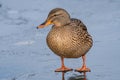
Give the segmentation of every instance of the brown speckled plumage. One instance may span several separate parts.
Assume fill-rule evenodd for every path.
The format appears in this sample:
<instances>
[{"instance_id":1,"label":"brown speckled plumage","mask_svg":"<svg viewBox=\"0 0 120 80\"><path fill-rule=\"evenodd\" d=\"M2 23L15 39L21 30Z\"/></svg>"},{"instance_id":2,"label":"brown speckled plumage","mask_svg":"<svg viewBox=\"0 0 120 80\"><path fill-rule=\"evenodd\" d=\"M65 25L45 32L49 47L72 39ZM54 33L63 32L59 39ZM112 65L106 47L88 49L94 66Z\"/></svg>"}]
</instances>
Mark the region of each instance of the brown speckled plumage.
<instances>
[{"instance_id":1,"label":"brown speckled plumage","mask_svg":"<svg viewBox=\"0 0 120 80\"><path fill-rule=\"evenodd\" d=\"M47 36L47 43L49 47L54 53L63 58L77 58L85 55L89 50L92 46L93 42L92 38L88 32L86 27L79 19L71 18L70 17L70 16L66 10L59 8L55 8L57 9L53 9L49 14L46 21L41 25L37 27L39 28L40 27L46 26L50 24L54 24L53 25L50 31Z\"/></svg>"},{"instance_id":2,"label":"brown speckled plumage","mask_svg":"<svg viewBox=\"0 0 120 80\"><path fill-rule=\"evenodd\" d=\"M68 58L77 58L87 53L90 48L91 48L92 44L92 39L88 32L87 33L87 29L86 27L80 20L76 19L71 19L71 22L69 24L65 25L64 25L61 27L57 27L54 25L50 31L47 37L47 43L50 49L56 54L63 57Z\"/></svg>"}]
</instances>

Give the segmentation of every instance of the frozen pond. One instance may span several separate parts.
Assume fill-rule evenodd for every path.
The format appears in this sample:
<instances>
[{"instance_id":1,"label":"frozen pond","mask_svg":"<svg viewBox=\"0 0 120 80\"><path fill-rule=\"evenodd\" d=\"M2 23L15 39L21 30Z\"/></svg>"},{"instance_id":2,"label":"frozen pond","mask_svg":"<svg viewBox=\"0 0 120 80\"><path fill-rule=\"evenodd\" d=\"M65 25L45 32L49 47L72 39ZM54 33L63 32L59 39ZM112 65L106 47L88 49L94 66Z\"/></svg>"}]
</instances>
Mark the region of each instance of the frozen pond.
<instances>
[{"instance_id":1,"label":"frozen pond","mask_svg":"<svg viewBox=\"0 0 120 80\"><path fill-rule=\"evenodd\" d=\"M99 0L73 0L75 1L65 0L60 1L54 0L47 0L49 1L41 0L1 0L0 3L0 80L120 80L119 78L120 74L120 67L119 69L120 63L120 35L120 0L103 0L105 1ZM93 36L94 41L94 45L87 55L87 66L92 70L86 74L86 78L80 73L72 71L62 74L64 73L53 72L56 68L60 67L60 58L52 53L49 49L46 44L46 36L49 31L51 27L50 26L43 29L36 30L36 26L43 22L46 18L50 10L57 7L60 7L65 9L70 13L71 17L77 18L82 20L86 25L90 34ZM71 68L75 69L81 67L82 63L81 57L77 59L65 59L65 65Z\"/></svg>"}]
</instances>

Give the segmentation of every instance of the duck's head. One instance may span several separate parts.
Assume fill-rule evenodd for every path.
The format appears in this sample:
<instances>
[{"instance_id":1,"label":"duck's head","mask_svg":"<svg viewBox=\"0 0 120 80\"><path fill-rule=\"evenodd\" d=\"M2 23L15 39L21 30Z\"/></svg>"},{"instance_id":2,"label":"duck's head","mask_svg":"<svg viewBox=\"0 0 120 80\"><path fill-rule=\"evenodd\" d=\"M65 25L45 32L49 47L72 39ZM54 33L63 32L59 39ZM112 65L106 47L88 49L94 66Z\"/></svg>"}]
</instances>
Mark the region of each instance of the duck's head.
<instances>
[{"instance_id":1,"label":"duck's head","mask_svg":"<svg viewBox=\"0 0 120 80\"><path fill-rule=\"evenodd\" d=\"M44 22L38 26L37 25L37 29L40 28L42 28L46 26L51 25L51 24L57 26L55 27L60 27L66 24L70 23L70 17L67 11L61 8L56 8L52 10L51 10L46 20L44 21L46 22Z\"/></svg>"}]
</instances>

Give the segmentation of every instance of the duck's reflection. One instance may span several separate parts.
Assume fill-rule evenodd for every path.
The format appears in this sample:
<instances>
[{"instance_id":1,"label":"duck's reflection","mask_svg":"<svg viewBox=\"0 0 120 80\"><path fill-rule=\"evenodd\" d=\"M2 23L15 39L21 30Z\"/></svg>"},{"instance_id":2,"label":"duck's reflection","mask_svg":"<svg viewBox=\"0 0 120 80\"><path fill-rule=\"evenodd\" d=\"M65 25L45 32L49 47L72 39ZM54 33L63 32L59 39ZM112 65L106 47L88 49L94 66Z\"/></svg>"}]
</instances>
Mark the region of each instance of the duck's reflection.
<instances>
[{"instance_id":1,"label":"duck's reflection","mask_svg":"<svg viewBox=\"0 0 120 80\"><path fill-rule=\"evenodd\" d=\"M71 76L67 79L65 79L65 73L67 72L62 72L62 80L87 80L86 76L86 72L82 73L84 74Z\"/></svg>"}]
</instances>

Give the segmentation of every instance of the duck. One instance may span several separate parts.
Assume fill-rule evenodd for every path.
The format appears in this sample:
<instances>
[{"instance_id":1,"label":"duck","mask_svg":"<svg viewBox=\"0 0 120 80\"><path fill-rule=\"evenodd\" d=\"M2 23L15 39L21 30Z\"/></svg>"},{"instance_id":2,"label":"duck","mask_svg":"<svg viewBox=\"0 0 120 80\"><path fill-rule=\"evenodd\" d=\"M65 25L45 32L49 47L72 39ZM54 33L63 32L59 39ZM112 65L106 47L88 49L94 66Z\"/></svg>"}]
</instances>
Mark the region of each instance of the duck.
<instances>
[{"instance_id":1,"label":"duck","mask_svg":"<svg viewBox=\"0 0 120 80\"><path fill-rule=\"evenodd\" d=\"M82 72L90 72L91 70L86 65L86 55L93 45L93 41L92 37L88 32L86 25L80 20L75 18L71 18L70 15L65 9L61 8L55 8L51 10L48 15L46 20L41 24L37 26L37 29L41 28L45 28L47 26L52 25L52 26L46 38L46 41L48 46L52 51L54 53L60 57L61 61L61 67L56 69L55 72L64 72L74 70L71 68L69 68L65 66L64 61L65 58L78 58L82 57L82 67L75 69L75 71Z\"/></svg>"}]
</instances>

